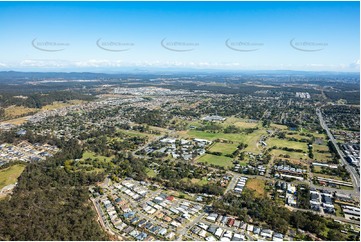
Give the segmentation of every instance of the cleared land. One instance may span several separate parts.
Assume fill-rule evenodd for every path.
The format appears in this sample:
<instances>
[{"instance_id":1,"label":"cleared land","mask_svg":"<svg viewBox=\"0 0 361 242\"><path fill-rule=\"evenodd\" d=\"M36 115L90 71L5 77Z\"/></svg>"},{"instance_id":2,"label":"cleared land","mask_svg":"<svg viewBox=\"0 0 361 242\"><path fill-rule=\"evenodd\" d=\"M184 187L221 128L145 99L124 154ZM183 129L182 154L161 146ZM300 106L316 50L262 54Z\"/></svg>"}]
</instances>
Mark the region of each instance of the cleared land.
<instances>
[{"instance_id":1,"label":"cleared land","mask_svg":"<svg viewBox=\"0 0 361 242\"><path fill-rule=\"evenodd\" d=\"M221 133L223 132L215 133L205 132L203 131L191 130L184 132L178 132L178 133L181 137L190 138L198 138L210 140L221 139L227 140L239 143L241 142L247 144L248 144L248 146L245 150L245 151L256 152L260 151L257 147L257 143L262 135L266 135L266 130L259 129L249 134L241 133L231 134Z\"/></svg>"},{"instance_id":2,"label":"cleared land","mask_svg":"<svg viewBox=\"0 0 361 242\"><path fill-rule=\"evenodd\" d=\"M239 128L254 128L258 126L258 123L253 122L239 121L237 122L235 122L234 125Z\"/></svg>"},{"instance_id":3,"label":"cleared land","mask_svg":"<svg viewBox=\"0 0 361 242\"><path fill-rule=\"evenodd\" d=\"M0 170L0 189L1 189L6 186L12 184L14 184L25 168L25 165L17 164L4 169Z\"/></svg>"},{"instance_id":4,"label":"cleared land","mask_svg":"<svg viewBox=\"0 0 361 242\"><path fill-rule=\"evenodd\" d=\"M208 183L208 180L206 178L198 179L195 178L191 179L187 178L183 178L182 181L186 181L190 182L194 184L200 185L204 185Z\"/></svg>"},{"instance_id":5,"label":"cleared land","mask_svg":"<svg viewBox=\"0 0 361 242\"><path fill-rule=\"evenodd\" d=\"M248 179L246 183L246 189L247 187L250 191L251 190L255 191L255 196L258 197L264 197L266 195L265 188L265 181L260 179L254 178L252 179Z\"/></svg>"},{"instance_id":6,"label":"cleared land","mask_svg":"<svg viewBox=\"0 0 361 242\"><path fill-rule=\"evenodd\" d=\"M244 119L242 119L234 117L230 117L226 119L226 121L222 124L224 124L223 126L235 125L237 127L242 129L253 128L257 127L259 124L259 122L255 122Z\"/></svg>"},{"instance_id":7,"label":"cleared land","mask_svg":"<svg viewBox=\"0 0 361 242\"><path fill-rule=\"evenodd\" d=\"M35 113L41 111L52 110L57 109L68 106L84 103L86 101L78 100L69 100L71 101L63 102L55 102L52 104L47 105L41 108L42 109L36 108L29 108L22 106L11 106L6 108L5 111L5 119L2 123L9 123L15 125L20 125L26 122L27 121L27 117L25 116L29 116L33 113ZM19 116L23 116L24 117L19 117Z\"/></svg>"},{"instance_id":8,"label":"cleared land","mask_svg":"<svg viewBox=\"0 0 361 242\"><path fill-rule=\"evenodd\" d=\"M78 100L70 100L66 102L53 102L53 103L42 107L42 110L52 110L57 109L68 106L80 104L85 102L86 101Z\"/></svg>"},{"instance_id":9,"label":"cleared land","mask_svg":"<svg viewBox=\"0 0 361 242\"><path fill-rule=\"evenodd\" d=\"M148 177L153 178L157 176L156 172L152 169L148 168L146 168L146 173Z\"/></svg>"},{"instance_id":10,"label":"cleared land","mask_svg":"<svg viewBox=\"0 0 361 242\"><path fill-rule=\"evenodd\" d=\"M104 160L108 162L110 162L113 157L109 157L98 155L93 152L86 151L83 153L82 160L86 160L87 158L94 159L98 159L100 161L104 161Z\"/></svg>"},{"instance_id":11,"label":"cleared land","mask_svg":"<svg viewBox=\"0 0 361 242\"><path fill-rule=\"evenodd\" d=\"M307 143L303 142L299 142L291 141L275 138L271 138L266 141L266 144L267 142L268 146L287 147L287 148L300 149L304 151L305 152L307 152Z\"/></svg>"},{"instance_id":12,"label":"cleared land","mask_svg":"<svg viewBox=\"0 0 361 242\"><path fill-rule=\"evenodd\" d=\"M284 155L288 155L290 159L309 159L308 155L304 153L298 152L293 152L282 150L277 149L273 149L270 153L276 157L282 157Z\"/></svg>"},{"instance_id":13,"label":"cleared land","mask_svg":"<svg viewBox=\"0 0 361 242\"><path fill-rule=\"evenodd\" d=\"M32 112L35 112L39 109L34 108L30 108L21 106L11 106L7 108L5 108L5 117L8 118L18 117L24 115L26 115Z\"/></svg>"},{"instance_id":14,"label":"cleared land","mask_svg":"<svg viewBox=\"0 0 361 242\"><path fill-rule=\"evenodd\" d=\"M236 143L230 144L232 143L215 143L209 150L209 151L214 152L220 152L225 155L228 154L232 154L235 150L236 152L237 148L238 144Z\"/></svg>"},{"instance_id":15,"label":"cleared land","mask_svg":"<svg viewBox=\"0 0 361 242\"><path fill-rule=\"evenodd\" d=\"M286 125L274 124L273 123L269 126L272 128L280 129L281 130L287 130L288 128Z\"/></svg>"},{"instance_id":16,"label":"cleared land","mask_svg":"<svg viewBox=\"0 0 361 242\"><path fill-rule=\"evenodd\" d=\"M332 155L329 150L329 147L326 145L321 145L313 144L313 150L314 158L315 160L324 162L331 161L332 159ZM324 153L325 152L327 153Z\"/></svg>"},{"instance_id":17,"label":"cleared land","mask_svg":"<svg viewBox=\"0 0 361 242\"><path fill-rule=\"evenodd\" d=\"M118 132L134 137L149 137L154 136L156 135L141 132L132 130L119 130Z\"/></svg>"},{"instance_id":18,"label":"cleared land","mask_svg":"<svg viewBox=\"0 0 361 242\"><path fill-rule=\"evenodd\" d=\"M339 204L335 203L333 204L335 209L336 215L336 216L343 217L344 217L342 211L341 206Z\"/></svg>"},{"instance_id":19,"label":"cleared land","mask_svg":"<svg viewBox=\"0 0 361 242\"><path fill-rule=\"evenodd\" d=\"M219 166L226 167L230 167L233 165L232 160L233 159L228 157L222 156L217 156L209 154L206 154L201 157L197 159L197 162L204 162L208 164L218 165Z\"/></svg>"},{"instance_id":20,"label":"cleared land","mask_svg":"<svg viewBox=\"0 0 361 242\"><path fill-rule=\"evenodd\" d=\"M293 133L288 133L287 132L286 137L290 138L294 138L300 140L300 139L304 139L311 140L311 137L310 137L296 133L297 132L291 132Z\"/></svg>"}]
</instances>

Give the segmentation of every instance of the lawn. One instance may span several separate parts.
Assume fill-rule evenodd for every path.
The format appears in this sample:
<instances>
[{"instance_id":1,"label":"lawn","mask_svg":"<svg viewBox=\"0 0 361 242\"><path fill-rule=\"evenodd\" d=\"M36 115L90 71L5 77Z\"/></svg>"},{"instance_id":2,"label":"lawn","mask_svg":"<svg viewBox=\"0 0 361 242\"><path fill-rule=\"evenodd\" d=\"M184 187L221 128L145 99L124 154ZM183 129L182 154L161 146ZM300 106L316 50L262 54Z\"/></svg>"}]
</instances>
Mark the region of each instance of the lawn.
<instances>
[{"instance_id":1,"label":"lawn","mask_svg":"<svg viewBox=\"0 0 361 242\"><path fill-rule=\"evenodd\" d=\"M251 190L255 191L255 196L258 197L264 197L266 195L265 188L265 181L260 179L254 178L250 179L248 179L246 183L246 189L247 187L250 191Z\"/></svg>"},{"instance_id":2,"label":"lawn","mask_svg":"<svg viewBox=\"0 0 361 242\"><path fill-rule=\"evenodd\" d=\"M296 149L300 149L304 151L305 152L307 152L308 148L307 147L307 143L303 142L300 142L290 141L282 139L275 138L271 138L266 141L269 147L275 146L280 147L286 147Z\"/></svg>"},{"instance_id":3,"label":"lawn","mask_svg":"<svg viewBox=\"0 0 361 242\"><path fill-rule=\"evenodd\" d=\"M209 150L209 151L214 152L220 152L225 155L226 154L231 154L235 151L237 150L238 143L232 143L234 144L228 143L219 143L219 142L212 145L212 146Z\"/></svg>"},{"instance_id":4,"label":"lawn","mask_svg":"<svg viewBox=\"0 0 361 242\"><path fill-rule=\"evenodd\" d=\"M0 170L0 189L1 189L6 186L12 184L14 184L25 168L25 165L17 164L4 169Z\"/></svg>"},{"instance_id":5,"label":"lawn","mask_svg":"<svg viewBox=\"0 0 361 242\"><path fill-rule=\"evenodd\" d=\"M206 154L201 157L197 159L197 162L204 162L208 164L218 165L219 166L226 167L230 167L233 165L232 160L233 159L228 157L222 156L217 156L209 154Z\"/></svg>"}]
</instances>

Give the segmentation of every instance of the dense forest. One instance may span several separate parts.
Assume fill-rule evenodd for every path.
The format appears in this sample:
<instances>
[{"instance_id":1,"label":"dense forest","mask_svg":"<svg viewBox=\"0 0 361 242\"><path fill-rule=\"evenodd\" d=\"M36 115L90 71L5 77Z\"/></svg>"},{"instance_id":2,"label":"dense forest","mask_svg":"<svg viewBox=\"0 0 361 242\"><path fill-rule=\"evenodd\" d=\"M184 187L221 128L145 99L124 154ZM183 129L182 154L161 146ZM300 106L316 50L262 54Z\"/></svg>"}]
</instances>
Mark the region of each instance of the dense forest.
<instances>
[{"instance_id":1,"label":"dense forest","mask_svg":"<svg viewBox=\"0 0 361 242\"><path fill-rule=\"evenodd\" d=\"M18 180L18 184L11 198L0 202L0 240L109 240L96 221L96 214L89 199L88 186L104 179L104 174L88 174L83 172L69 173L59 166L67 159L72 158L77 158L81 153L74 143L70 143L68 147L62 152L45 162L28 165Z\"/></svg>"},{"instance_id":2,"label":"dense forest","mask_svg":"<svg viewBox=\"0 0 361 242\"><path fill-rule=\"evenodd\" d=\"M45 94L39 93L28 94L20 97L13 94L0 92L0 107L3 108L14 105L18 106L22 106L30 108L41 108L44 106L51 104L56 101L60 101L64 102L77 99L80 100L85 100L89 101L94 99L94 97L89 95L82 94L77 92L69 91L52 91L54 92L43 93Z\"/></svg>"}]
</instances>

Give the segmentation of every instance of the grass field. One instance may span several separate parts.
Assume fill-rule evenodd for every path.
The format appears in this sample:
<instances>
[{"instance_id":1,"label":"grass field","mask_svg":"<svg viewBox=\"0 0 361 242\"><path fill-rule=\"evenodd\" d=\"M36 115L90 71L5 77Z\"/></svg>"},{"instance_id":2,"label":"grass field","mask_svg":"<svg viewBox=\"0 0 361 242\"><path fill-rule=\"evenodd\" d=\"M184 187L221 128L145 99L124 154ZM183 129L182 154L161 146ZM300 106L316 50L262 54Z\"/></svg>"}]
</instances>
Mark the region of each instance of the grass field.
<instances>
[{"instance_id":1,"label":"grass field","mask_svg":"<svg viewBox=\"0 0 361 242\"><path fill-rule=\"evenodd\" d=\"M47 105L41 108L42 109L36 108L29 108L21 106L11 106L5 109L5 118L6 116L4 123L9 123L15 125L20 125L26 122L26 117L24 117L16 118L16 117L29 115L34 112L44 111L48 110L52 110L64 107L83 103L85 101L79 100L70 100L70 101L63 103L65 102L55 102L52 104Z\"/></svg>"},{"instance_id":2,"label":"grass field","mask_svg":"<svg viewBox=\"0 0 361 242\"><path fill-rule=\"evenodd\" d=\"M295 138L299 140L300 139L304 139L311 140L311 137L306 136L298 134L297 132L293 132L289 134L286 134L286 137L291 138Z\"/></svg>"},{"instance_id":3,"label":"grass field","mask_svg":"<svg viewBox=\"0 0 361 242\"><path fill-rule=\"evenodd\" d=\"M332 155L329 153L323 153L313 152L314 156L314 159L318 161L326 162L327 161L331 161L332 159Z\"/></svg>"},{"instance_id":4,"label":"grass field","mask_svg":"<svg viewBox=\"0 0 361 242\"><path fill-rule=\"evenodd\" d=\"M182 198L193 201L195 200L195 198L185 193L178 191L168 190L167 193L168 194L171 196L178 197L178 198Z\"/></svg>"},{"instance_id":5,"label":"grass field","mask_svg":"<svg viewBox=\"0 0 361 242\"><path fill-rule=\"evenodd\" d=\"M209 151L214 152L220 152L225 155L226 154L232 154L233 152L237 150L238 143L229 144L231 143L215 143L209 150Z\"/></svg>"},{"instance_id":6,"label":"grass field","mask_svg":"<svg viewBox=\"0 0 361 242\"><path fill-rule=\"evenodd\" d=\"M182 181L189 181L194 184L200 185L204 185L208 183L208 180L206 178L198 179L195 178L191 179L187 178L183 178Z\"/></svg>"},{"instance_id":7,"label":"grass field","mask_svg":"<svg viewBox=\"0 0 361 242\"><path fill-rule=\"evenodd\" d=\"M250 191L251 190L255 191L255 196L258 197L264 197L266 195L265 188L265 181L260 179L254 178L252 179L248 179L246 183L246 189L247 187Z\"/></svg>"},{"instance_id":8,"label":"grass field","mask_svg":"<svg viewBox=\"0 0 361 242\"><path fill-rule=\"evenodd\" d=\"M194 130L188 130L190 131L180 132L179 131L179 135L184 137L197 138L212 140L219 139L224 139L237 142L243 142L246 136L245 134L228 134L220 132L218 133L214 133L202 131Z\"/></svg>"},{"instance_id":9,"label":"grass field","mask_svg":"<svg viewBox=\"0 0 361 242\"><path fill-rule=\"evenodd\" d=\"M187 138L185 137L192 138L198 138L210 140L221 139L227 140L239 143L241 142L249 145L248 146L245 150L245 151L256 152L260 151L257 147L257 143L259 140L261 136L266 134L266 130L261 129L253 132L249 134L239 133L241 134L234 134L216 133L212 133L201 131L192 130L183 132L178 132L178 134L182 137Z\"/></svg>"},{"instance_id":10,"label":"grass field","mask_svg":"<svg viewBox=\"0 0 361 242\"><path fill-rule=\"evenodd\" d=\"M219 166L226 167L230 167L233 165L232 160L233 159L228 157L222 156L217 156L209 154L206 154L201 157L197 159L197 162L204 162L208 164L218 165Z\"/></svg>"},{"instance_id":11,"label":"grass field","mask_svg":"<svg viewBox=\"0 0 361 242\"><path fill-rule=\"evenodd\" d=\"M0 123L7 123L15 125L20 125L26 122L27 121L27 117L19 117L21 118L12 119L1 122Z\"/></svg>"},{"instance_id":12,"label":"grass field","mask_svg":"<svg viewBox=\"0 0 361 242\"><path fill-rule=\"evenodd\" d=\"M81 100L70 100L66 102L53 102L53 103L42 107L41 109L44 110L52 110L57 109L68 106L80 104L85 102Z\"/></svg>"},{"instance_id":13,"label":"grass field","mask_svg":"<svg viewBox=\"0 0 361 242\"><path fill-rule=\"evenodd\" d=\"M300 149L304 151L305 152L307 152L307 143L301 142L290 141L276 138L271 138L266 141L269 147L275 146L280 147L286 147L296 149Z\"/></svg>"},{"instance_id":14,"label":"grass field","mask_svg":"<svg viewBox=\"0 0 361 242\"><path fill-rule=\"evenodd\" d=\"M291 152L277 149L273 149L271 152L271 154L275 156L275 157L279 157L281 155L287 155L291 156L288 158L293 159L308 159L308 155L304 153L296 152Z\"/></svg>"},{"instance_id":15,"label":"grass field","mask_svg":"<svg viewBox=\"0 0 361 242\"><path fill-rule=\"evenodd\" d=\"M143 133L138 131L130 130L119 130L118 132L134 137L147 137L154 136L153 134Z\"/></svg>"},{"instance_id":16,"label":"grass field","mask_svg":"<svg viewBox=\"0 0 361 242\"><path fill-rule=\"evenodd\" d=\"M313 168L315 173L320 173L322 169L320 166L314 166L314 168Z\"/></svg>"},{"instance_id":17,"label":"grass field","mask_svg":"<svg viewBox=\"0 0 361 242\"><path fill-rule=\"evenodd\" d=\"M317 150L322 151L329 151L329 149L327 145L323 145L313 144L313 151L316 152Z\"/></svg>"},{"instance_id":18,"label":"grass field","mask_svg":"<svg viewBox=\"0 0 361 242\"><path fill-rule=\"evenodd\" d=\"M340 217L344 217L342 214L342 210L340 205L336 203L333 204L335 209L336 215L336 216Z\"/></svg>"},{"instance_id":19,"label":"grass field","mask_svg":"<svg viewBox=\"0 0 361 242\"><path fill-rule=\"evenodd\" d=\"M85 151L83 154L82 159L84 160L88 158L94 159L98 158L100 162L101 161L107 160L105 161L110 162L113 157L109 157L98 155L93 152Z\"/></svg>"},{"instance_id":20,"label":"grass field","mask_svg":"<svg viewBox=\"0 0 361 242\"><path fill-rule=\"evenodd\" d=\"M239 122L235 122L234 125L237 127L243 129L241 128L245 129L250 128L254 128L258 126L258 123L251 122L241 121L237 121Z\"/></svg>"},{"instance_id":21,"label":"grass field","mask_svg":"<svg viewBox=\"0 0 361 242\"><path fill-rule=\"evenodd\" d=\"M242 166L247 166L249 162L247 161L239 161L239 165Z\"/></svg>"},{"instance_id":22,"label":"grass field","mask_svg":"<svg viewBox=\"0 0 361 242\"><path fill-rule=\"evenodd\" d=\"M242 129L253 128L257 127L259 124L259 122L249 122L248 120L244 119L242 119L234 117L228 117L224 123L224 126L235 125L237 127Z\"/></svg>"},{"instance_id":23,"label":"grass field","mask_svg":"<svg viewBox=\"0 0 361 242\"><path fill-rule=\"evenodd\" d=\"M244 150L248 152L258 153L260 150L257 145L262 135L266 135L266 130L257 130L252 133L247 135L246 136L245 141L244 143L248 144L248 147Z\"/></svg>"},{"instance_id":24,"label":"grass field","mask_svg":"<svg viewBox=\"0 0 361 242\"><path fill-rule=\"evenodd\" d=\"M0 189L1 189L6 186L12 184L14 184L25 168L25 165L22 165L19 164L0 170Z\"/></svg>"},{"instance_id":25,"label":"grass field","mask_svg":"<svg viewBox=\"0 0 361 242\"><path fill-rule=\"evenodd\" d=\"M274 124L273 123L269 126L272 128L280 129L281 130L287 130L288 128L286 125Z\"/></svg>"},{"instance_id":26,"label":"grass field","mask_svg":"<svg viewBox=\"0 0 361 242\"><path fill-rule=\"evenodd\" d=\"M157 176L156 172L152 169L146 168L146 172L148 176L148 177L153 178Z\"/></svg>"},{"instance_id":27,"label":"grass field","mask_svg":"<svg viewBox=\"0 0 361 242\"><path fill-rule=\"evenodd\" d=\"M37 111L39 109L33 108L29 108L21 106L9 106L11 107L5 108L5 117L8 118L19 117L17 116L25 115L29 114L29 113Z\"/></svg>"},{"instance_id":28,"label":"grass field","mask_svg":"<svg viewBox=\"0 0 361 242\"><path fill-rule=\"evenodd\" d=\"M329 152L329 149L327 145L321 145L313 144L313 149L314 159L318 161L331 161L332 159L332 154ZM327 153L321 153L317 151L328 151Z\"/></svg>"},{"instance_id":29,"label":"grass field","mask_svg":"<svg viewBox=\"0 0 361 242\"><path fill-rule=\"evenodd\" d=\"M322 133L317 133L313 132L312 134L315 138L319 138L322 139L327 140L327 135Z\"/></svg>"}]
</instances>

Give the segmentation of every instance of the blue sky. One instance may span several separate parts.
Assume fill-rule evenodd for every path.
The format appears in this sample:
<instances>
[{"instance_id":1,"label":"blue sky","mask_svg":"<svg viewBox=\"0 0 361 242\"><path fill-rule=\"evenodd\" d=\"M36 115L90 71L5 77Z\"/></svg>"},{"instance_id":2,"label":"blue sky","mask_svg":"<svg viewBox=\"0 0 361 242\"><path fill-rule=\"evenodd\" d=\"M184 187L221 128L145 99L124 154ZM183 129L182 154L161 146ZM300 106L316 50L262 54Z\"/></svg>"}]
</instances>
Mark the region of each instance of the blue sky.
<instances>
[{"instance_id":1,"label":"blue sky","mask_svg":"<svg viewBox=\"0 0 361 242\"><path fill-rule=\"evenodd\" d=\"M360 29L359 2L135 2L0 2L0 70L32 70L36 71L51 70L88 70L115 71L127 68L181 68L243 70L299 70L322 71L359 71Z\"/></svg>"}]
</instances>

